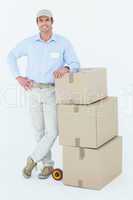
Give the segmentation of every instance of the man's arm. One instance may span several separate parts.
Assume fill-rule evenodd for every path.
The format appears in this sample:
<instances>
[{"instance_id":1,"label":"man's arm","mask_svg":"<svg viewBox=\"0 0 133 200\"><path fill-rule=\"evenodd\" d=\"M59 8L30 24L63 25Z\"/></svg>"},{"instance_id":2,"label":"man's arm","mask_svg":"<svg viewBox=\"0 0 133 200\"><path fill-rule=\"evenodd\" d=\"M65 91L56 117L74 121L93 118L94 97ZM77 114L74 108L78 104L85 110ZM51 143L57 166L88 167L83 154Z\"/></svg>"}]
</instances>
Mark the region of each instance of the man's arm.
<instances>
[{"instance_id":1,"label":"man's arm","mask_svg":"<svg viewBox=\"0 0 133 200\"><path fill-rule=\"evenodd\" d=\"M54 77L56 78L60 78L66 74L67 73L71 72L75 72L79 71L80 65L80 63L74 51L72 44L68 41L66 39L65 43L64 56L63 54L64 64L65 62L64 66L59 69L58 68L55 72L54 70Z\"/></svg>"},{"instance_id":2,"label":"man's arm","mask_svg":"<svg viewBox=\"0 0 133 200\"><path fill-rule=\"evenodd\" d=\"M19 76L20 76L20 74L17 63L17 59L23 56L26 56L27 54L27 41L26 39L17 44L15 48L12 49L9 53L7 57L7 62L12 73L15 78Z\"/></svg>"},{"instance_id":3,"label":"man's arm","mask_svg":"<svg viewBox=\"0 0 133 200\"><path fill-rule=\"evenodd\" d=\"M79 71L80 66L80 62L79 61L72 45L67 39L65 42L64 57L64 61L65 65L63 65L69 67L69 68L71 72L75 72Z\"/></svg>"},{"instance_id":4,"label":"man's arm","mask_svg":"<svg viewBox=\"0 0 133 200\"><path fill-rule=\"evenodd\" d=\"M20 74L17 63L17 59L24 56L27 56L27 39L24 40L18 44L17 44L15 48L12 49L9 53L7 57L7 62L9 65L10 69L12 73L15 78L24 89L27 90L32 88L32 81L25 77L22 77Z\"/></svg>"}]
</instances>

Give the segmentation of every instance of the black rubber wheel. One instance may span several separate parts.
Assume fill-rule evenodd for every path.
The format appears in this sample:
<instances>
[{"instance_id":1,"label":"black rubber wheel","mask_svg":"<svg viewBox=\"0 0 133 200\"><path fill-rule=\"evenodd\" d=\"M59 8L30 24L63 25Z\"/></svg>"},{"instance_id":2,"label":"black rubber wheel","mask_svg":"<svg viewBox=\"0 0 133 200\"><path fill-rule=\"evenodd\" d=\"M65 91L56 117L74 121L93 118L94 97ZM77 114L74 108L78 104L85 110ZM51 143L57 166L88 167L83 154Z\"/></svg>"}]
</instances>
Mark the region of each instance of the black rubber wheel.
<instances>
[{"instance_id":1,"label":"black rubber wheel","mask_svg":"<svg viewBox=\"0 0 133 200\"><path fill-rule=\"evenodd\" d=\"M63 177L63 171L61 169L57 168L53 170L52 175L53 179L57 180L58 181L62 179Z\"/></svg>"}]
</instances>

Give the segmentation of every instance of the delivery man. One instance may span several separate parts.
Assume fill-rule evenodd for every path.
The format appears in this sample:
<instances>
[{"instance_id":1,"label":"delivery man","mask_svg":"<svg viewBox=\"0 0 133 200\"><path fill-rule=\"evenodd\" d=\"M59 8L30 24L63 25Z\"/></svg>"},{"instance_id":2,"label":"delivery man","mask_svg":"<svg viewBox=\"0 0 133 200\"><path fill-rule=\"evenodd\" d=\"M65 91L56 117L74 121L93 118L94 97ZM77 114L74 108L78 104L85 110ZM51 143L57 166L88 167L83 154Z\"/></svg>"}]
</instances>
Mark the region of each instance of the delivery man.
<instances>
[{"instance_id":1,"label":"delivery man","mask_svg":"<svg viewBox=\"0 0 133 200\"><path fill-rule=\"evenodd\" d=\"M46 179L51 175L54 165L54 161L52 160L52 156L51 149L58 134L57 112L56 108L55 89L55 79L60 78L71 71L71 72L75 72L79 70L80 65L76 55L70 42L65 38L57 34L53 33L52 28L54 20L51 11L43 9L43 10L38 11L36 18L36 22L39 30L38 34L31 37L25 39L19 43L9 52L7 60L11 71L14 77L18 82L25 90L29 92L29 101L30 99L29 109L33 125L34 126L36 135L35 136L37 144L33 152L27 157L26 165L23 170L23 176L27 178L31 177L33 169L34 169L38 162L42 161L43 165L42 172L38 174L38 178ZM20 73L17 63L18 58L23 56L27 56L27 64L26 75L24 78Z\"/></svg>"}]
</instances>

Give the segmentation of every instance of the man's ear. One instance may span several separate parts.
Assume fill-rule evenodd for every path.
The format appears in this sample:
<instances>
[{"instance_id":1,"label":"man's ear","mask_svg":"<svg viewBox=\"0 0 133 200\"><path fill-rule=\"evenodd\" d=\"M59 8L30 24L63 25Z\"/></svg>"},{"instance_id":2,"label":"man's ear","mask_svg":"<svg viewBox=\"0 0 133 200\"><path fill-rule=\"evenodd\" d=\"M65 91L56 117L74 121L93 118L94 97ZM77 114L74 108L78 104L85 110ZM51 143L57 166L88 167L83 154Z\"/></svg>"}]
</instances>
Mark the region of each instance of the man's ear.
<instances>
[{"instance_id":1,"label":"man's ear","mask_svg":"<svg viewBox=\"0 0 133 200\"><path fill-rule=\"evenodd\" d=\"M38 24L38 16L36 19L36 24Z\"/></svg>"},{"instance_id":2,"label":"man's ear","mask_svg":"<svg viewBox=\"0 0 133 200\"><path fill-rule=\"evenodd\" d=\"M52 16L51 19L52 25L54 22L54 20Z\"/></svg>"}]
</instances>

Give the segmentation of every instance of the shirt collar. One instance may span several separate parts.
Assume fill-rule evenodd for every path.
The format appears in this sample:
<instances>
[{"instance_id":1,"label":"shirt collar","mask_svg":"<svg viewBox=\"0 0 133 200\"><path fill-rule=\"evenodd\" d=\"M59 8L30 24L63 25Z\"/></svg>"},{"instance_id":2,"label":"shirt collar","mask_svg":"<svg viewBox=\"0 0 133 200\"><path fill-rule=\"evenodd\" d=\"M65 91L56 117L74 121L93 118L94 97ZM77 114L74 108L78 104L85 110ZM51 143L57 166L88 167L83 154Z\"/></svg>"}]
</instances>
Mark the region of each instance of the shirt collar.
<instances>
[{"instance_id":1,"label":"shirt collar","mask_svg":"<svg viewBox=\"0 0 133 200\"><path fill-rule=\"evenodd\" d=\"M51 38L46 42L56 41L56 35L54 34L52 34ZM35 40L38 41L43 41L40 36L40 32L35 36Z\"/></svg>"}]
</instances>

